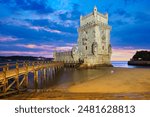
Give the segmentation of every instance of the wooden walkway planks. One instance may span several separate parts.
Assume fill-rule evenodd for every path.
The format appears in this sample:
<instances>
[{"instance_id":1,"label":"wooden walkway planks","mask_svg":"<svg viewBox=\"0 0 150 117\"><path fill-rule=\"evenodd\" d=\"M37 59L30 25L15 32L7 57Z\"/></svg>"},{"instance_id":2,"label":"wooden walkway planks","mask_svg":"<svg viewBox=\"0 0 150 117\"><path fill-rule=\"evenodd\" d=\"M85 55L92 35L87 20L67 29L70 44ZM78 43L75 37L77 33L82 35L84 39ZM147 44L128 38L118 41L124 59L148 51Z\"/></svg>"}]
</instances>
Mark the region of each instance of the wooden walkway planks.
<instances>
[{"instance_id":1,"label":"wooden walkway planks","mask_svg":"<svg viewBox=\"0 0 150 117\"><path fill-rule=\"evenodd\" d=\"M62 63L52 63L48 64L40 64L37 66L32 67L34 66L28 66L28 71L26 72L34 72L34 70L38 70L44 68L52 67L56 67L60 65L62 65ZM14 68L16 69L13 69L6 71L6 78L9 78L14 76L15 74L16 76L16 70L18 69ZM26 67L23 67L19 68L19 75L24 74L26 71ZM0 74L0 80L4 79L4 71L1 71Z\"/></svg>"}]
</instances>

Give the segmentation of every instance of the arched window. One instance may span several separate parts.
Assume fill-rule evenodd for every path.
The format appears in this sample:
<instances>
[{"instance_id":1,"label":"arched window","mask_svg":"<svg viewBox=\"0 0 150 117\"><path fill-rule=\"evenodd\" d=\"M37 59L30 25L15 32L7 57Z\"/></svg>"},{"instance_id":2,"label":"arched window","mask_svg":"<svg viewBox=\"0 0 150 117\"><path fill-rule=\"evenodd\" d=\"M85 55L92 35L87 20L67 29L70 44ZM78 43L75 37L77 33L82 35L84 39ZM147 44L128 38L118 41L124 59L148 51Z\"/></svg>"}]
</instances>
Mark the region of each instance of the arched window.
<instances>
[{"instance_id":1,"label":"arched window","mask_svg":"<svg viewBox=\"0 0 150 117\"><path fill-rule=\"evenodd\" d=\"M97 51L98 44L96 43L98 42L93 42L92 47L92 51L93 55L96 55Z\"/></svg>"},{"instance_id":2,"label":"arched window","mask_svg":"<svg viewBox=\"0 0 150 117\"><path fill-rule=\"evenodd\" d=\"M87 46L85 48L87 51Z\"/></svg>"},{"instance_id":3,"label":"arched window","mask_svg":"<svg viewBox=\"0 0 150 117\"><path fill-rule=\"evenodd\" d=\"M104 51L105 48L103 44L102 48Z\"/></svg>"}]
</instances>

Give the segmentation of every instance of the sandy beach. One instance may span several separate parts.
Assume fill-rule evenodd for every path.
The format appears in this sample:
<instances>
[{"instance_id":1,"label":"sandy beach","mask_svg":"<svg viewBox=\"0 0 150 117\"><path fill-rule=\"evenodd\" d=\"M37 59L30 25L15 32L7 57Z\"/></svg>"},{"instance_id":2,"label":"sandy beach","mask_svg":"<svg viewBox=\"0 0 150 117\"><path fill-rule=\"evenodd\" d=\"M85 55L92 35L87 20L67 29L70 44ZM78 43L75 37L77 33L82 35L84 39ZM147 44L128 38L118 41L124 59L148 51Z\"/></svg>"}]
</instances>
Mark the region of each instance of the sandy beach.
<instances>
[{"instance_id":1,"label":"sandy beach","mask_svg":"<svg viewBox=\"0 0 150 117\"><path fill-rule=\"evenodd\" d=\"M96 75L98 76L93 76L92 80L87 81L83 83L72 86L69 88L69 92L77 92L84 93L82 92L95 93L120 93L143 92L149 92L150 90L150 69L142 69L134 68L136 69L120 68L103 68L106 70L100 70L100 74Z\"/></svg>"},{"instance_id":2,"label":"sandy beach","mask_svg":"<svg viewBox=\"0 0 150 117\"><path fill-rule=\"evenodd\" d=\"M31 91L20 93L19 94L7 97L4 97L4 99L128 99L150 99L150 69L136 68L132 69L126 68L104 67L106 68L98 68L97 70L98 74L89 74L88 77L89 77L87 81L77 83L68 85L64 87L64 85L62 85L48 89L43 90L39 90L36 92Z\"/></svg>"}]
</instances>

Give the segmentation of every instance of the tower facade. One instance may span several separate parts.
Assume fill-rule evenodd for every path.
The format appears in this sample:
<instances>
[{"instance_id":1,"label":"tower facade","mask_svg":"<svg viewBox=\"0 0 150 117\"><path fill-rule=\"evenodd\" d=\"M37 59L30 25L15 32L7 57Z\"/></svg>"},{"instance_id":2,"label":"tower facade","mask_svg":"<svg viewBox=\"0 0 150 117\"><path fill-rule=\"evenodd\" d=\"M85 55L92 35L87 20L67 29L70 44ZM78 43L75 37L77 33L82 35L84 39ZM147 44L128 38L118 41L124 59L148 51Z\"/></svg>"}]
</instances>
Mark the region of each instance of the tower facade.
<instances>
[{"instance_id":1,"label":"tower facade","mask_svg":"<svg viewBox=\"0 0 150 117\"><path fill-rule=\"evenodd\" d=\"M80 16L80 26L78 29L78 50L80 59L84 61L84 64L89 66L98 65L103 65L108 64L106 65L111 65L110 58L111 60L111 51L110 36L110 32L111 28L108 24L108 14L104 14L104 15L98 12L96 7L94 7L94 9L92 13L86 16Z\"/></svg>"},{"instance_id":2,"label":"tower facade","mask_svg":"<svg viewBox=\"0 0 150 117\"><path fill-rule=\"evenodd\" d=\"M71 51L65 52L58 52L54 53L54 60L56 61L71 62L75 62L82 61L84 66L95 66L100 65L104 66L107 65L111 65L111 56L112 50L111 52L110 36L110 32L111 28L108 24L108 14L102 14L98 12L96 7L94 7L93 12L85 16L80 16L80 26L78 29L78 42L77 46L73 47Z\"/></svg>"}]
</instances>

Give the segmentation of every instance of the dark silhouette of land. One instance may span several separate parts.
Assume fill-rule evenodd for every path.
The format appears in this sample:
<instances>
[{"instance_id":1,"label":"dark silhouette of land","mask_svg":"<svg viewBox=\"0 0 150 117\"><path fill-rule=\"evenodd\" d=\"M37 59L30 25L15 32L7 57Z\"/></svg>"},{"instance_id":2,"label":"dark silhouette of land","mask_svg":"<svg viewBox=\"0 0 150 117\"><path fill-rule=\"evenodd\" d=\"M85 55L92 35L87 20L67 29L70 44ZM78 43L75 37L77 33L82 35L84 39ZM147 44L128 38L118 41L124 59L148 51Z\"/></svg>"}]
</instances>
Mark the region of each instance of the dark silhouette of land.
<instances>
[{"instance_id":1,"label":"dark silhouette of land","mask_svg":"<svg viewBox=\"0 0 150 117\"><path fill-rule=\"evenodd\" d=\"M150 66L150 51L137 51L135 55L129 60L131 61L128 61L128 64L131 65L146 66Z\"/></svg>"},{"instance_id":2,"label":"dark silhouette of land","mask_svg":"<svg viewBox=\"0 0 150 117\"><path fill-rule=\"evenodd\" d=\"M150 51L137 51L135 55L133 56L132 60L145 61L150 61Z\"/></svg>"},{"instance_id":3,"label":"dark silhouette of land","mask_svg":"<svg viewBox=\"0 0 150 117\"><path fill-rule=\"evenodd\" d=\"M39 57L29 56L0 56L0 62L6 62L19 61L38 61L36 60L41 61L39 60L46 61L50 61L54 59L52 58Z\"/></svg>"}]
</instances>

